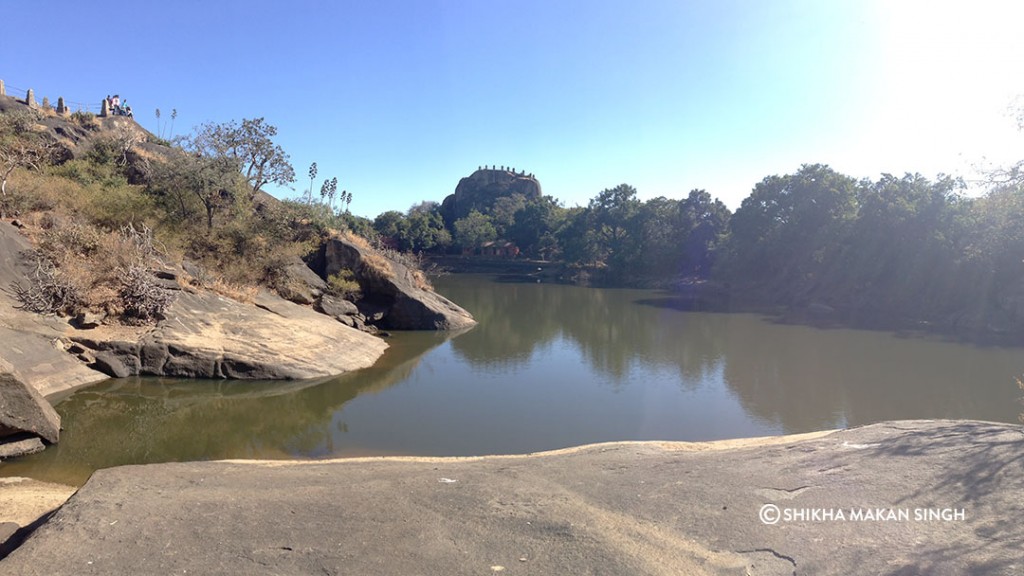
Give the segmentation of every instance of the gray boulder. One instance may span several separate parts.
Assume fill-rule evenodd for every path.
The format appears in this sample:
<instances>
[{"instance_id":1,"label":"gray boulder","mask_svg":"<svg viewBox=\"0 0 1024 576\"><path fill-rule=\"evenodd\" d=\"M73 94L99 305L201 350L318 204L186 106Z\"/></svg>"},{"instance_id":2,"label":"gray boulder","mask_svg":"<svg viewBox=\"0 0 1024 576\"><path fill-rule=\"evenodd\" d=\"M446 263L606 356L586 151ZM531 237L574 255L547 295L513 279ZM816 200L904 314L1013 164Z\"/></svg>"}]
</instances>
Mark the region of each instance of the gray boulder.
<instances>
[{"instance_id":1,"label":"gray boulder","mask_svg":"<svg viewBox=\"0 0 1024 576\"><path fill-rule=\"evenodd\" d=\"M337 236L328 240L323 247L324 276L330 276L344 269L351 270L359 284L364 295L358 304L360 311L379 328L399 330L453 330L465 328L477 324L471 314L446 298L426 288L421 272L411 270L401 263L387 258L379 251L358 244L346 238Z\"/></svg>"},{"instance_id":2,"label":"gray boulder","mask_svg":"<svg viewBox=\"0 0 1024 576\"><path fill-rule=\"evenodd\" d=\"M44 450L45 446L40 438L35 436L25 438L21 437L16 437L0 438L0 460L35 454Z\"/></svg>"},{"instance_id":3,"label":"gray boulder","mask_svg":"<svg viewBox=\"0 0 1024 576\"><path fill-rule=\"evenodd\" d=\"M50 443L55 443L59 440L60 418L53 408L40 394L35 388L25 383L9 362L0 358L0 438L28 433L40 437Z\"/></svg>"},{"instance_id":4,"label":"gray boulder","mask_svg":"<svg viewBox=\"0 0 1024 576\"><path fill-rule=\"evenodd\" d=\"M360 312L354 303L339 297L328 294L323 294L317 302L316 308L319 312L334 317L340 321L346 316L354 316Z\"/></svg>"},{"instance_id":5,"label":"gray boulder","mask_svg":"<svg viewBox=\"0 0 1024 576\"><path fill-rule=\"evenodd\" d=\"M276 292L283 298L297 304L312 305L327 291L327 283L310 269L308 265L296 256L286 265L278 271L280 276L275 283Z\"/></svg>"}]
</instances>

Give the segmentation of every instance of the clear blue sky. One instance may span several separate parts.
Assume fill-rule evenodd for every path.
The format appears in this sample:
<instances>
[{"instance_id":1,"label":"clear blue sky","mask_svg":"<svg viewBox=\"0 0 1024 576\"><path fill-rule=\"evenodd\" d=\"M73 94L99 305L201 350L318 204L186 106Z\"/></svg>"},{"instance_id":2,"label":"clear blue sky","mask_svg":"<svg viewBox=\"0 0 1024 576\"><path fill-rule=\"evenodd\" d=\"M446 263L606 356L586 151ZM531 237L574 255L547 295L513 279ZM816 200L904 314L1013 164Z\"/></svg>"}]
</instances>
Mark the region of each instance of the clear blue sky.
<instances>
[{"instance_id":1,"label":"clear blue sky","mask_svg":"<svg viewBox=\"0 0 1024 576\"><path fill-rule=\"evenodd\" d=\"M354 196L352 212L371 217L387 209L405 210L417 200L440 200L479 165L506 165L537 174L545 191L571 205L583 204L603 189L625 182L637 187L642 198L683 196L692 188L704 188L733 208L767 175L793 172L803 163L824 162L852 176L876 178L881 172L968 173L974 164L1020 158L1024 150L1007 111L1013 97L1024 92L1024 43L1018 30L1024 11L1013 2L718 0L427 1L140 1L104 4L61 0L40 3L5 1L0 39L0 76L10 88L33 88L37 95L95 104L112 92L128 99L140 124L157 133L156 107L167 121L176 107L175 135L199 124L262 116L279 128L278 141L289 154L299 179L295 191L277 190L277 196L297 195L310 184L306 176L311 161L319 164L319 182L334 175Z\"/></svg>"}]
</instances>

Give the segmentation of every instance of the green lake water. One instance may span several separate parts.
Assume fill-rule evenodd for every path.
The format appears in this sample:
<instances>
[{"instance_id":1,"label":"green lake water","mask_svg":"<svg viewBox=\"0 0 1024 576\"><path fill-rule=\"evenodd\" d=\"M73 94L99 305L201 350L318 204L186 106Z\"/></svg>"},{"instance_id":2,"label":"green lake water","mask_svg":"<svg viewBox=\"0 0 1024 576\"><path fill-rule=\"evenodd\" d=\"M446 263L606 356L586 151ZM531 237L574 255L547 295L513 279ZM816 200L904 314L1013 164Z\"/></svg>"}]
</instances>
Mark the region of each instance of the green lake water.
<instances>
[{"instance_id":1,"label":"green lake water","mask_svg":"<svg viewBox=\"0 0 1024 576\"><path fill-rule=\"evenodd\" d=\"M473 313L480 325L463 334L396 333L385 356L372 368L325 380L292 382L202 381L153 378L114 379L77 392L56 406L64 425L60 443L40 454L0 465L0 473L81 485L96 468L125 464L235 458L316 458L379 455L473 455L533 452L589 443L628 440L706 440L791 433L860 425L889 419L960 418L1016 422L1022 409L1015 377L1024 373L1024 349L979 347L876 332L783 325L753 314L681 312L672 297L658 291L594 288L505 281L488 276L452 275L436 280L438 290Z\"/></svg>"}]
</instances>

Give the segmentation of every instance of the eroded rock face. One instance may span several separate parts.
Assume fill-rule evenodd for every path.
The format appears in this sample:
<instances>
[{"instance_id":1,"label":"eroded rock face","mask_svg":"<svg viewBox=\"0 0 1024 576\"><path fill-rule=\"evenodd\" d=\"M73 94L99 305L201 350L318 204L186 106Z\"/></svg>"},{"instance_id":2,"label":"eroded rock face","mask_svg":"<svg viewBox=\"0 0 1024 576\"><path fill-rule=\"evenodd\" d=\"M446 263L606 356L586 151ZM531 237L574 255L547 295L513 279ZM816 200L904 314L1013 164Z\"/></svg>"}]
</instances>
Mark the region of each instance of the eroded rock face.
<instances>
[{"instance_id":1,"label":"eroded rock face","mask_svg":"<svg viewBox=\"0 0 1024 576\"><path fill-rule=\"evenodd\" d=\"M441 207L441 213L448 225L466 216L473 210L483 211L492 207L497 198L520 194L528 200L540 199L542 193L540 182L531 174L527 174L509 169L479 169L471 175L460 180L454 193L445 198Z\"/></svg>"},{"instance_id":2,"label":"eroded rock face","mask_svg":"<svg viewBox=\"0 0 1024 576\"><path fill-rule=\"evenodd\" d=\"M446 298L422 287L423 281L417 278L417 273L400 263L386 258L376 250L359 246L344 238L337 237L328 240L323 249L324 275L330 276L343 269L352 270L362 289L364 298L357 303L360 311L371 323L379 328L397 330L454 330L469 327L476 324L471 314Z\"/></svg>"},{"instance_id":3,"label":"eroded rock face","mask_svg":"<svg viewBox=\"0 0 1024 576\"><path fill-rule=\"evenodd\" d=\"M96 351L97 369L103 369L113 376L142 374L184 377L252 379L299 379L334 375L371 366L388 346L383 340L350 328L330 317L266 293L261 294L250 305L210 293L192 293L182 291L168 309L165 317L154 329L135 340L104 338L102 333L73 339Z\"/></svg>"},{"instance_id":4,"label":"eroded rock face","mask_svg":"<svg viewBox=\"0 0 1024 576\"><path fill-rule=\"evenodd\" d=\"M297 255L285 266L280 270L281 278L277 285L277 292L282 298L298 304L309 305L317 303L322 295L327 292L327 283L308 267Z\"/></svg>"},{"instance_id":5,"label":"eroded rock face","mask_svg":"<svg viewBox=\"0 0 1024 576\"><path fill-rule=\"evenodd\" d=\"M34 387L25 383L9 362L0 358L0 438L27 434L40 437L50 443L55 443L59 440L60 417L52 407L39 393Z\"/></svg>"}]
</instances>

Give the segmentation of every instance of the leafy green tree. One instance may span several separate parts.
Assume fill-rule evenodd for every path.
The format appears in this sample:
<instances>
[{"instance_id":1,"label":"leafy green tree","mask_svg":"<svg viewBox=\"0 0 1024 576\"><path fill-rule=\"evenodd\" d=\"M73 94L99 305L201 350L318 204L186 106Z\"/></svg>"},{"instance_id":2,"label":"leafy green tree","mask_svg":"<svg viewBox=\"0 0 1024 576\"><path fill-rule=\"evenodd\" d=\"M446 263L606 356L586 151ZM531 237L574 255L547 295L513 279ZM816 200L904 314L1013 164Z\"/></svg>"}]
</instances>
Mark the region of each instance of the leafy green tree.
<instances>
[{"instance_id":1,"label":"leafy green tree","mask_svg":"<svg viewBox=\"0 0 1024 576\"><path fill-rule=\"evenodd\" d=\"M856 181L823 165L804 165L794 175L770 176L759 182L730 220L730 236L725 262L719 271L727 279L747 287L759 286L763 294L786 294L798 299L816 283L821 272L842 248L844 239L856 214Z\"/></svg>"},{"instance_id":2,"label":"leafy green tree","mask_svg":"<svg viewBox=\"0 0 1024 576\"><path fill-rule=\"evenodd\" d=\"M960 255L966 231L964 227L967 207L957 193L959 182L945 176L933 182L917 174L907 174L900 178L885 173L877 182L861 182L858 195L859 207L857 218L844 241L844 250L838 254L828 284L831 298L852 307L877 313L899 311L906 316L929 316L962 298L967 287L958 280Z\"/></svg>"},{"instance_id":3,"label":"leafy green tree","mask_svg":"<svg viewBox=\"0 0 1024 576\"><path fill-rule=\"evenodd\" d=\"M709 275L716 260L720 244L727 234L731 215L727 207L719 199L712 199L711 195L704 190L693 189L679 205L679 222L676 229L688 231L682 241L684 272L704 276Z\"/></svg>"},{"instance_id":4,"label":"leafy green tree","mask_svg":"<svg viewBox=\"0 0 1024 576\"><path fill-rule=\"evenodd\" d=\"M452 236L445 227L443 218L439 210L434 209L429 211L411 209L406 219L406 224L403 236L402 249L417 252L423 251L442 250L452 244Z\"/></svg>"},{"instance_id":5,"label":"leafy green tree","mask_svg":"<svg viewBox=\"0 0 1024 576\"><path fill-rule=\"evenodd\" d=\"M498 236L504 238L508 236L508 232L515 222L515 214L520 210L524 208L526 204L526 197L522 194L517 193L506 196L502 196L494 200L494 204L489 211L488 215L497 232Z\"/></svg>"},{"instance_id":6,"label":"leafy green tree","mask_svg":"<svg viewBox=\"0 0 1024 576\"><path fill-rule=\"evenodd\" d=\"M392 210L381 213L374 219L373 226L376 233L383 237L391 239L396 242L400 242L404 236L408 226L405 215L396 210Z\"/></svg>"},{"instance_id":7,"label":"leafy green tree","mask_svg":"<svg viewBox=\"0 0 1024 576\"><path fill-rule=\"evenodd\" d=\"M535 200L529 201L514 214L514 220L511 226L506 230L506 236L512 241L526 254L532 257L550 258L557 250L557 241L555 237L555 233L564 217L565 210L550 196L545 196Z\"/></svg>"},{"instance_id":8,"label":"leafy green tree","mask_svg":"<svg viewBox=\"0 0 1024 576\"><path fill-rule=\"evenodd\" d=\"M625 272L635 264L639 249L637 223L637 217L642 203L636 198L637 190L625 183L614 188L605 190L592 200L588 206L597 244L598 256L618 271Z\"/></svg>"},{"instance_id":9,"label":"leafy green tree","mask_svg":"<svg viewBox=\"0 0 1024 576\"><path fill-rule=\"evenodd\" d=\"M495 228L488 217L473 209L468 216L458 220L454 224L455 232L454 237L455 243L463 249L475 249L487 242L497 239L497 232Z\"/></svg>"},{"instance_id":10,"label":"leafy green tree","mask_svg":"<svg viewBox=\"0 0 1024 576\"><path fill-rule=\"evenodd\" d=\"M572 263L588 265L597 262L599 255L599 247L590 209L583 207L575 207L567 210L561 225L557 230L556 235L565 260Z\"/></svg>"}]
</instances>

